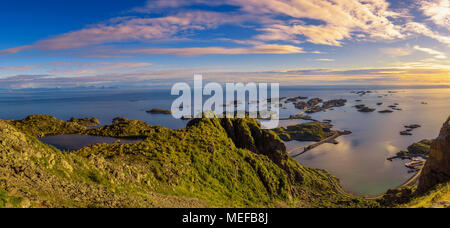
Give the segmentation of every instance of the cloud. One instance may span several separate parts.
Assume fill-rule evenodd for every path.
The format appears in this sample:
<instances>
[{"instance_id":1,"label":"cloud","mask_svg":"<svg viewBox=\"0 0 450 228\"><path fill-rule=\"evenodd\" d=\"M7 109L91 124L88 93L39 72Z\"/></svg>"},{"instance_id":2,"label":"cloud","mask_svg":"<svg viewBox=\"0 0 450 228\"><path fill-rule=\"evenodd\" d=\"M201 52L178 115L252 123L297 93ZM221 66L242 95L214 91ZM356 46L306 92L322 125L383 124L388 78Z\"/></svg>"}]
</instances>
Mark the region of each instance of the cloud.
<instances>
[{"instance_id":1,"label":"cloud","mask_svg":"<svg viewBox=\"0 0 450 228\"><path fill-rule=\"evenodd\" d=\"M315 59L315 61L326 62L332 62L336 60L332 59Z\"/></svg>"},{"instance_id":2,"label":"cloud","mask_svg":"<svg viewBox=\"0 0 450 228\"><path fill-rule=\"evenodd\" d=\"M389 19L389 17L398 17L399 14L389 10L389 3L383 0L370 0L366 1L350 0L333 1L325 0L310 1L308 0L248 0L244 1L238 0L231 0L231 2L242 6L244 11L251 13L257 13L274 16L278 15L291 17L296 19L287 24L282 22L262 29L265 33L257 37L264 40L275 40L294 41L298 40L298 35L303 35L307 37L307 41L312 43L336 46L341 46L343 39L350 39L356 33L364 33L373 38L385 39L390 40L398 38L404 38L399 26L394 25ZM323 25L305 25L304 18L320 21L324 23Z\"/></svg>"},{"instance_id":3,"label":"cloud","mask_svg":"<svg viewBox=\"0 0 450 228\"><path fill-rule=\"evenodd\" d=\"M16 66L4 67L0 67L0 70L13 71L26 71L30 69L32 69L40 66L38 65L27 65L23 66Z\"/></svg>"},{"instance_id":4,"label":"cloud","mask_svg":"<svg viewBox=\"0 0 450 228\"><path fill-rule=\"evenodd\" d=\"M229 23L236 23L243 20L241 15L234 16L227 14L214 12L198 11L185 12L175 15L157 18L139 18L129 17L112 19L107 23L103 23L95 25L76 31L70 32L48 39L39 41L31 45L13 48L0 51L0 55L11 54L17 53L26 49L35 48L35 49L51 51L75 49L96 45L121 42L135 41L162 40L177 39L182 33L186 32L216 28L217 26Z\"/></svg>"},{"instance_id":5,"label":"cloud","mask_svg":"<svg viewBox=\"0 0 450 228\"><path fill-rule=\"evenodd\" d=\"M428 16L435 24L445 27L448 29L450 28L450 1L448 0L436 0L426 1L422 0L419 4L420 4L420 9L423 11L424 15Z\"/></svg>"},{"instance_id":6,"label":"cloud","mask_svg":"<svg viewBox=\"0 0 450 228\"><path fill-rule=\"evenodd\" d=\"M91 75L109 73L119 71L125 72L133 70L140 69L152 66L152 64L147 62L95 62L85 63L63 62L53 62L48 65L53 68L49 71L54 74L69 76L67 75L74 76Z\"/></svg>"},{"instance_id":7,"label":"cloud","mask_svg":"<svg viewBox=\"0 0 450 228\"><path fill-rule=\"evenodd\" d=\"M248 48L232 48L212 47L190 48L162 48L144 49L122 50L119 52L129 54L145 54L149 55L158 54L183 55L191 55L189 56L212 54L232 55L239 54L283 54L304 53L303 48L290 45L263 44L262 45L258 45Z\"/></svg>"},{"instance_id":8,"label":"cloud","mask_svg":"<svg viewBox=\"0 0 450 228\"><path fill-rule=\"evenodd\" d=\"M367 85L368 83L376 85L394 85L398 84L403 85L450 85L450 78L444 77L450 73L450 69L428 68L407 68L353 69L303 69L283 70L244 72L236 71L213 71L206 69L195 69L185 68L183 69L153 71L143 71L128 73L110 73L85 76L56 77L51 75L21 75L0 79L0 88L18 89L23 88L60 88L86 86L118 86L122 87L135 86L151 86L160 85L171 86L173 81L182 82L192 82L193 75L200 72L203 74L205 81L212 81L222 83L231 82L276 82L286 86L293 85Z\"/></svg>"},{"instance_id":9,"label":"cloud","mask_svg":"<svg viewBox=\"0 0 450 228\"><path fill-rule=\"evenodd\" d=\"M397 40L419 34L435 39L442 43L450 45L450 37L442 35L438 32L430 29L426 24L414 22L408 12L403 9L393 10L387 0L229 0L150 0L143 6L132 9L134 17L124 17L114 18L106 22L92 25L79 30L69 32L46 39L38 41L33 44L4 50L0 50L0 55L12 54L29 49L52 53L64 50L79 51L88 47L94 47L101 50L101 46L109 45L114 46L120 43L124 47L128 42L147 43L151 41L165 42L190 38L194 41L209 42L195 35L201 31L216 29L224 25L232 25L248 29L252 37L241 41L233 40L226 34L220 37L234 42L241 46L236 48L228 48L215 44L208 47L195 48L147 48L135 53L187 55L216 54L258 54L273 53L277 54L296 53L303 53L302 48L294 46L307 42L313 44L333 46L343 46L346 41ZM420 1L420 9L432 20L442 25L448 25L448 0ZM223 5L230 5L236 7L228 12L218 12L204 7L200 10L193 10L193 5L202 5L212 7ZM115 57L122 58L114 53L104 53L100 51L92 56L101 56L106 58ZM158 13L163 11L165 16L155 17Z\"/></svg>"},{"instance_id":10,"label":"cloud","mask_svg":"<svg viewBox=\"0 0 450 228\"><path fill-rule=\"evenodd\" d=\"M29 49L33 46L29 45L26 45L28 46L22 46L8 49L2 50L0 50L0 55L15 54L24 50Z\"/></svg>"},{"instance_id":11,"label":"cloud","mask_svg":"<svg viewBox=\"0 0 450 228\"><path fill-rule=\"evenodd\" d=\"M230 23L239 19L232 17L220 13L195 11L176 15L158 18L132 18L118 19L106 24L101 24L91 27L61 35L54 38L37 42L33 46L39 49L48 50L63 50L83 47L100 44L129 41L137 41L176 38L179 33L183 31L211 29L216 27L221 24Z\"/></svg>"},{"instance_id":12,"label":"cloud","mask_svg":"<svg viewBox=\"0 0 450 228\"><path fill-rule=\"evenodd\" d=\"M414 50L409 47L403 48L404 47L400 47L398 48L381 48L381 52L390 56L395 57L399 57L408 56L412 54L413 54Z\"/></svg>"},{"instance_id":13,"label":"cloud","mask_svg":"<svg viewBox=\"0 0 450 228\"><path fill-rule=\"evenodd\" d=\"M449 46L450 46L450 37L442 35L435 31L432 31L427 25L415 22L408 22L403 29L405 31L411 33L420 34L429 37Z\"/></svg>"},{"instance_id":14,"label":"cloud","mask_svg":"<svg viewBox=\"0 0 450 228\"><path fill-rule=\"evenodd\" d=\"M447 59L447 55L446 57L445 53L428 48L424 48L419 46L414 46L414 49L418 51L424 52L434 56L437 59Z\"/></svg>"}]
</instances>

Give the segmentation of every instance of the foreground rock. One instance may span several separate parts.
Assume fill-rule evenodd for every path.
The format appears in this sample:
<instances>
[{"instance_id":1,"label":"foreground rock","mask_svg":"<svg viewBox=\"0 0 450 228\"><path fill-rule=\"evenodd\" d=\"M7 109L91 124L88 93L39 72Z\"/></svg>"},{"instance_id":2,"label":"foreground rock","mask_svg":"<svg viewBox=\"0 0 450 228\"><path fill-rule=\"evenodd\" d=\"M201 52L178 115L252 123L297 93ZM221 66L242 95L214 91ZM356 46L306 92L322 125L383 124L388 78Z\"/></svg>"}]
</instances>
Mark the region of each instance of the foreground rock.
<instances>
[{"instance_id":1,"label":"foreground rock","mask_svg":"<svg viewBox=\"0 0 450 228\"><path fill-rule=\"evenodd\" d=\"M420 180L419 191L421 192L425 192L436 186L436 185L450 181L450 116L442 128L439 137L432 142L429 158L426 163Z\"/></svg>"}]
</instances>

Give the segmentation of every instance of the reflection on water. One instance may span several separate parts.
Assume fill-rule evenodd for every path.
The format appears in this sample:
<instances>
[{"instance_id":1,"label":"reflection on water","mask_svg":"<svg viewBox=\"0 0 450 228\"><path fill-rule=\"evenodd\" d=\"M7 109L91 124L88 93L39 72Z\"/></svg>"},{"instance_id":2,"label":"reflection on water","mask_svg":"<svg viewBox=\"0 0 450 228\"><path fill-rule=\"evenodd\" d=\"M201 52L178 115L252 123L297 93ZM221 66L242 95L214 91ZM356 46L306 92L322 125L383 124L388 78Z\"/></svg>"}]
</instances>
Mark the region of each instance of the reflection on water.
<instances>
[{"instance_id":1,"label":"reflection on water","mask_svg":"<svg viewBox=\"0 0 450 228\"><path fill-rule=\"evenodd\" d=\"M391 162L385 159L394 155L399 151L407 148L410 144L425 139L431 139L437 137L442 124L450 113L450 89L421 89L395 90L396 93L390 93L386 90L377 90L363 97L350 93L354 89L334 89L328 88L316 89L294 88L284 88L279 95L286 97L307 96L311 98L318 97L328 100L332 99L343 98L349 101L346 106L330 111L313 114L313 118L321 121L329 118L338 130L351 130L353 134L338 138L339 145L326 144L295 158L303 165L315 168L327 169L340 179L345 189L351 192L364 195L376 195L401 184L412 176L404 166L404 161L398 160ZM67 121L72 117L96 117L104 124L110 124L113 118L120 116L144 121L154 125L160 125L172 128L184 128L187 121L175 120L169 115L149 115L144 111L155 108L170 109L171 103L177 97L171 97L169 91L155 91L147 89L127 90L71 91L28 91L0 92L0 119L21 119L32 114L48 114ZM61 148L78 149L84 146L101 142L112 143L117 139L76 136L58 136L42 139ZM370 113L361 113L351 106L358 104L364 104L379 111L384 110L397 102L402 110L390 114ZM399 132L404 130L404 125L419 124L423 127L416 129L413 136L400 136ZM289 104L281 112L281 117L285 118L300 112L293 105ZM299 142L290 142L286 144L289 149L310 144ZM282 127L304 122L303 120L281 121ZM384 105L378 106L381 101Z\"/></svg>"},{"instance_id":2,"label":"reflection on water","mask_svg":"<svg viewBox=\"0 0 450 228\"><path fill-rule=\"evenodd\" d=\"M80 135L60 135L56 136L51 136L45 137L40 139L41 142L51 145L61 150L67 151L71 151L78 150L84 147L101 143L105 143L110 144L117 142L121 144L127 144L136 143L142 140L137 140L121 139L106 137L90 136Z\"/></svg>"}]
</instances>

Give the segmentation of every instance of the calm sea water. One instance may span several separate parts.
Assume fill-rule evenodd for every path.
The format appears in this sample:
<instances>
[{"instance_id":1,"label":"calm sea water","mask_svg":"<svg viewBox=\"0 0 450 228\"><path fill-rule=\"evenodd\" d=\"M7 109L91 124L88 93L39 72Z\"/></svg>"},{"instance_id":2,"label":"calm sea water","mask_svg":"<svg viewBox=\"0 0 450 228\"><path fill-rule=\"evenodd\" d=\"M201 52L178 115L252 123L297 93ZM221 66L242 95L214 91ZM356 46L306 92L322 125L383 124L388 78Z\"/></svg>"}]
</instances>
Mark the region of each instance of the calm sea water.
<instances>
[{"instance_id":1,"label":"calm sea water","mask_svg":"<svg viewBox=\"0 0 450 228\"><path fill-rule=\"evenodd\" d=\"M331 119L336 129L353 131L351 135L340 137L338 145L326 144L296 158L302 165L315 168L327 169L340 179L345 189L356 194L365 195L376 195L384 192L390 188L396 187L412 176L404 165L404 161L398 160L391 162L385 159L407 148L410 144L425 139L431 139L437 137L440 128L450 113L450 89L379 89L370 94L361 97L350 92L359 89L327 88L310 88L282 88L281 96L293 97L298 96L319 97L325 99L345 98L349 101L347 106L330 111L313 114L313 118L318 120ZM104 124L110 124L113 118L121 116L131 119L136 119L148 122L153 125L160 125L175 129L185 127L186 121L173 119L170 115L149 115L145 111L155 108L170 109L171 103L176 97L171 96L167 90L140 89L118 89L116 90L73 90L65 91L61 90L43 91L0 91L0 119L21 119L32 114L48 114L64 120L72 118L96 117ZM392 114L368 113L359 113L352 106L362 104L375 108L380 111L397 102L403 111L396 111ZM423 128L416 129L413 136L402 136L398 133L404 129L403 125L420 124ZM288 104L286 109L281 110L282 118L301 112ZM299 120L281 121L282 127L303 122ZM291 142L287 143L289 149L308 144L300 142ZM376 106L377 102L383 102L383 106Z\"/></svg>"}]
</instances>

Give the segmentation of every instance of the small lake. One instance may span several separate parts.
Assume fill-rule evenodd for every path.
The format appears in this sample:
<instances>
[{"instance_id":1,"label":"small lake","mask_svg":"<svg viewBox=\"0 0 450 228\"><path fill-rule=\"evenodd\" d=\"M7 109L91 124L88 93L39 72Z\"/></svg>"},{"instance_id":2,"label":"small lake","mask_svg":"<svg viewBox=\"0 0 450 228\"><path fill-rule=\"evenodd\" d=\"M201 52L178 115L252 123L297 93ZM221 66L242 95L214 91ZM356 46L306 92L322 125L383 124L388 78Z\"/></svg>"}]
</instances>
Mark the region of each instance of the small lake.
<instances>
[{"instance_id":1,"label":"small lake","mask_svg":"<svg viewBox=\"0 0 450 228\"><path fill-rule=\"evenodd\" d=\"M80 135L60 135L56 136L51 136L45 137L40 139L41 142L51 145L61 150L68 151L72 151L81 149L84 147L97 144L104 143L111 144L120 141L120 144L128 144L137 143L141 141L141 140L122 139L107 137L92 136Z\"/></svg>"}]
</instances>

